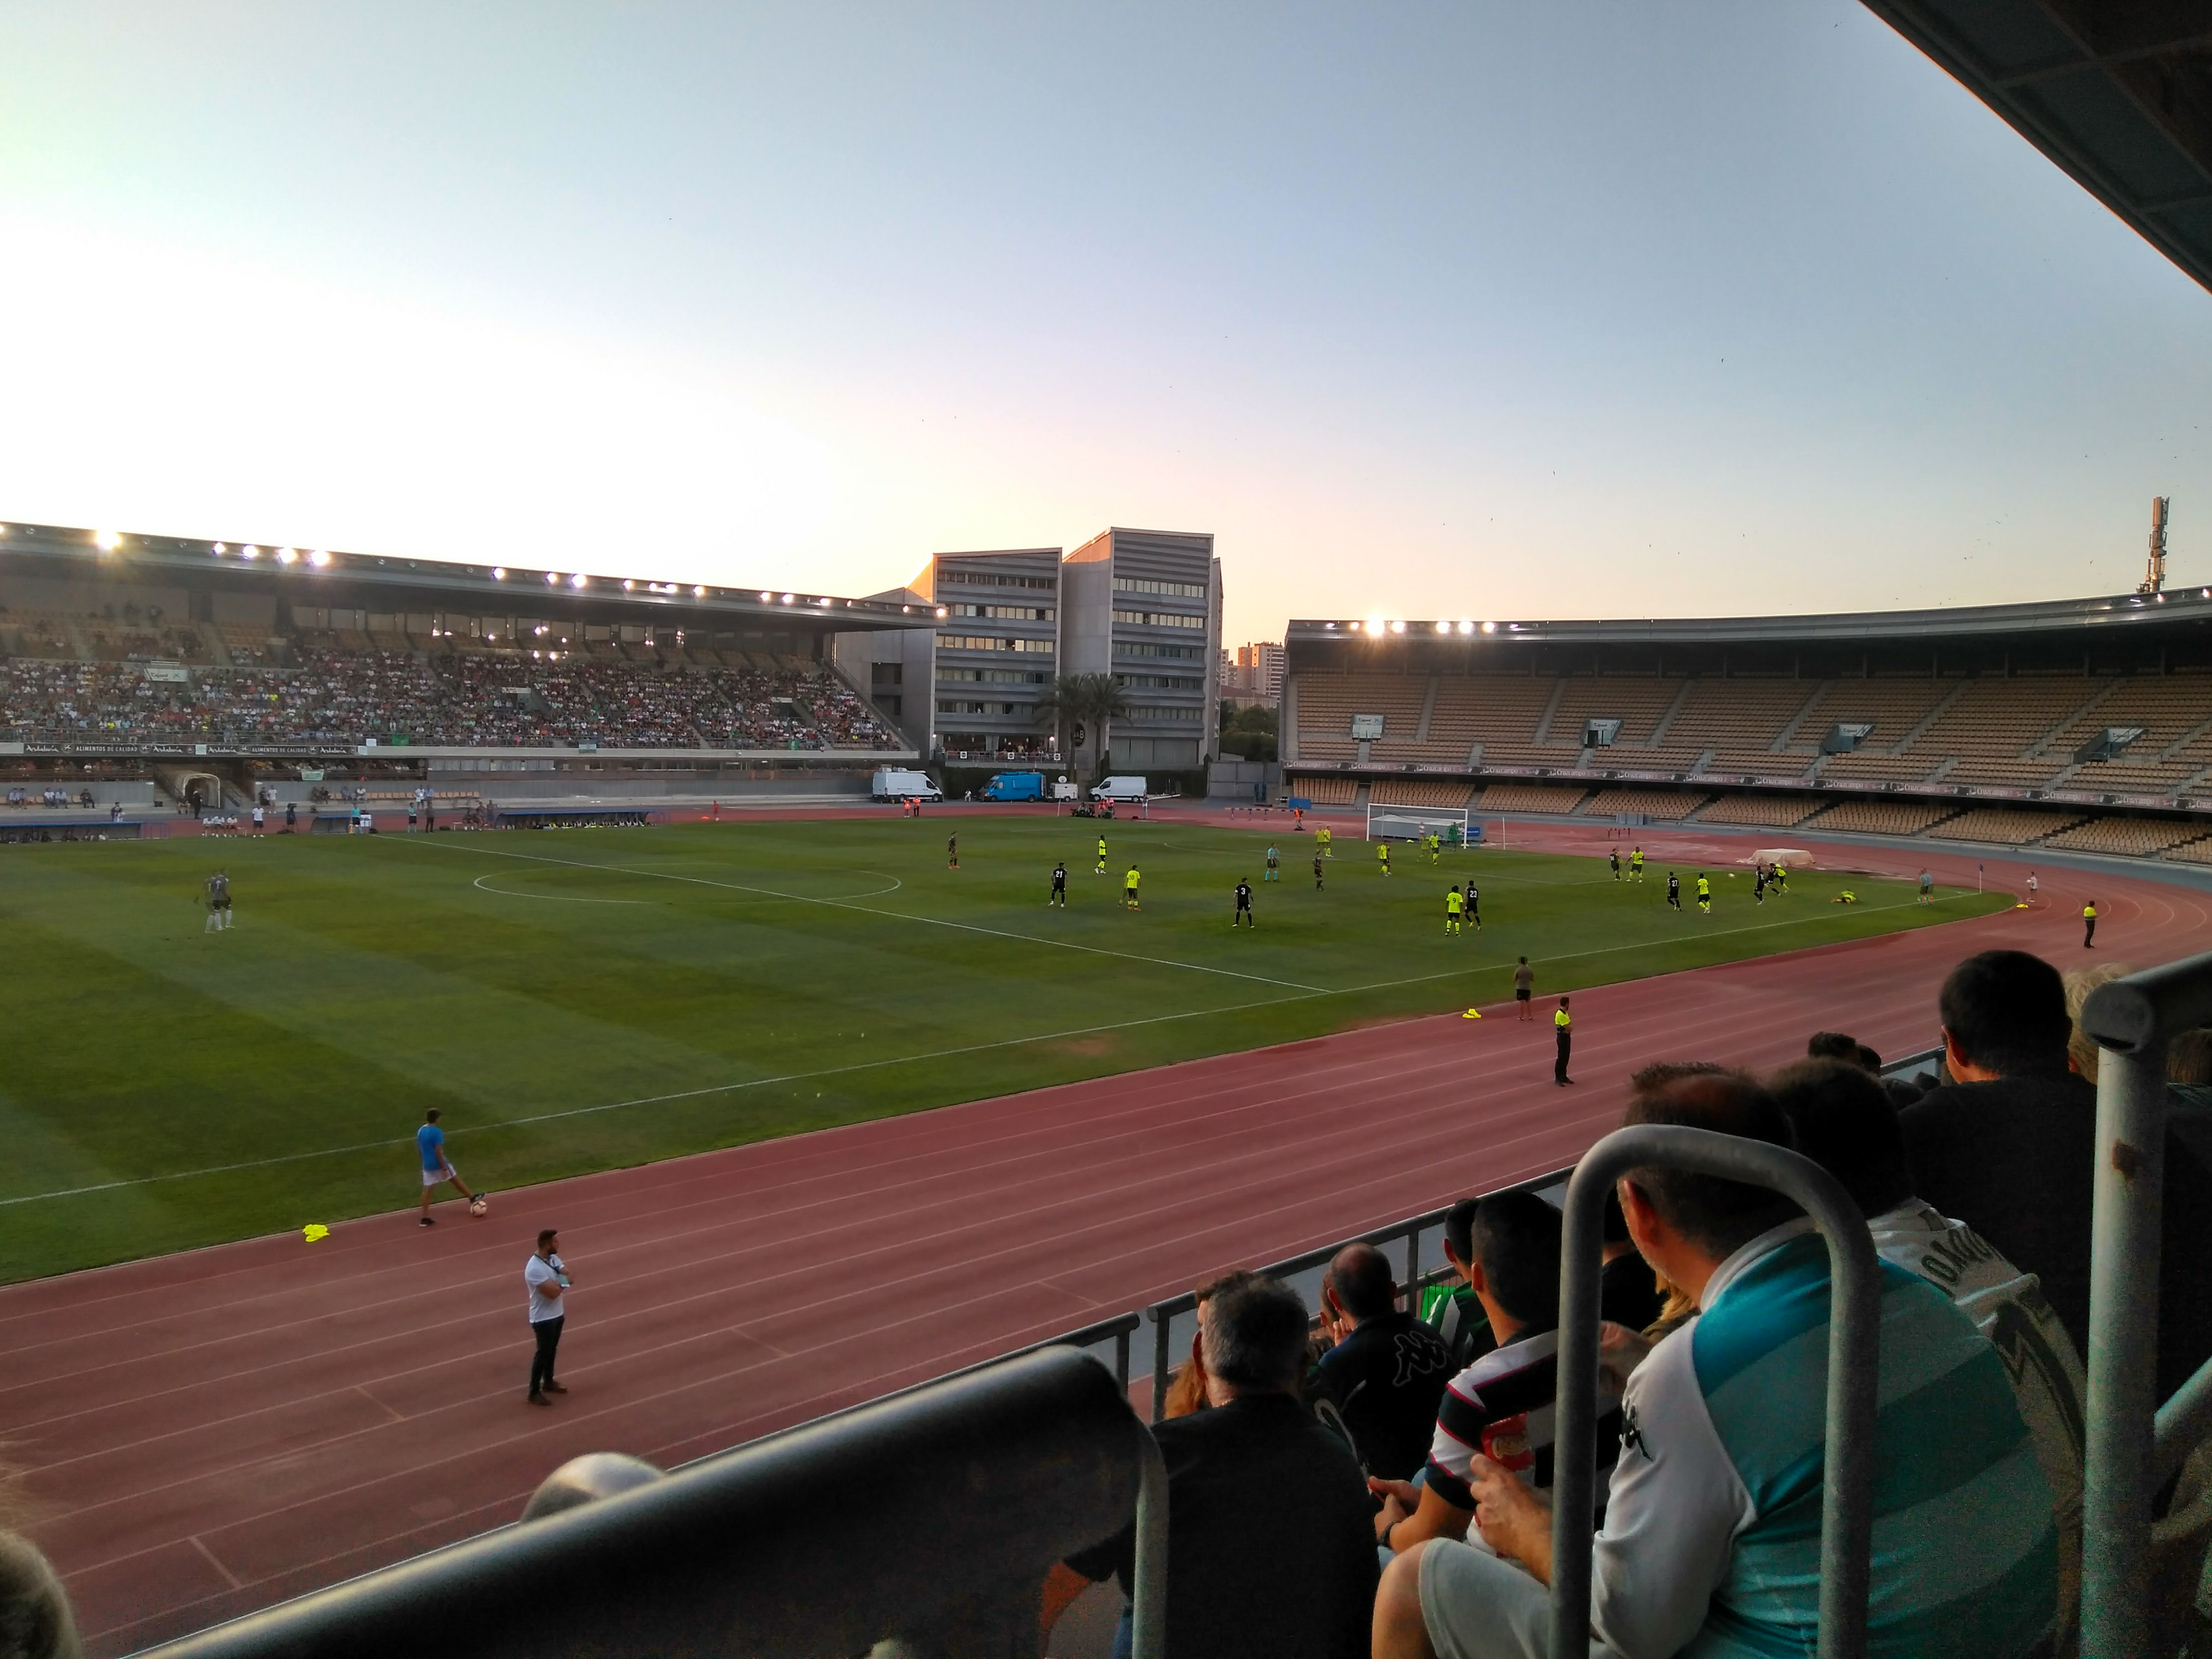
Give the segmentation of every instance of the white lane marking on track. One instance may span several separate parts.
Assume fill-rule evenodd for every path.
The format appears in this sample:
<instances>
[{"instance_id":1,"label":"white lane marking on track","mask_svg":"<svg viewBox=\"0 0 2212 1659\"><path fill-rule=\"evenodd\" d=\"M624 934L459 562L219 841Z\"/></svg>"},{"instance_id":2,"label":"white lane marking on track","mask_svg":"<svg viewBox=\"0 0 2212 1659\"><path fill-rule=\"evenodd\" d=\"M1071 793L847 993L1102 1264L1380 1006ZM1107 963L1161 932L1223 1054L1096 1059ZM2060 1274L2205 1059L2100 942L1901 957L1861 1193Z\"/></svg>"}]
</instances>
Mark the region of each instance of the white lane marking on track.
<instances>
[{"instance_id":1,"label":"white lane marking on track","mask_svg":"<svg viewBox=\"0 0 2212 1659\"><path fill-rule=\"evenodd\" d=\"M440 843L440 850L452 850L708 886L804 903L855 910L865 915L959 930L1038 945L1139 962L1154 965L1272 985L1309 994L1326 994L1328 988L1254 974L1088 945L909 913L874 909L842 899L817 897L683 874L529 854L475 846L446 848Z\"/></svg>"},{"instance_id":2,"label":"white lane marking on track","mask_svg":"<svg viewBox=\"0 0 2212 1659\"><path fill-rule=\"evenodd\" d=\"M1494 969L1507 965L1503 957L1430 974L1343 988L1304 989L1292 995L999 1040L805 1072L777 1075L569 1109L452 1130L455 1135L519 1127L620 1109L805 1081L896 1066L1240 1012L1319 998L1353 994L1427 982ZM407 1142L378 1141L307 1151L258 1160L128 1179L0 1199L0 1207L274 1166L319 1158L406 1146ZM1650 947L1646 941L1547 959L1555 964ZM1778 921L1745 927L1714 930L1705 937L1768 931L1795 925L1795 921ZM1873 910L1910 908L1902 904L1861 907Z\"/></svg>"}]
</instances>

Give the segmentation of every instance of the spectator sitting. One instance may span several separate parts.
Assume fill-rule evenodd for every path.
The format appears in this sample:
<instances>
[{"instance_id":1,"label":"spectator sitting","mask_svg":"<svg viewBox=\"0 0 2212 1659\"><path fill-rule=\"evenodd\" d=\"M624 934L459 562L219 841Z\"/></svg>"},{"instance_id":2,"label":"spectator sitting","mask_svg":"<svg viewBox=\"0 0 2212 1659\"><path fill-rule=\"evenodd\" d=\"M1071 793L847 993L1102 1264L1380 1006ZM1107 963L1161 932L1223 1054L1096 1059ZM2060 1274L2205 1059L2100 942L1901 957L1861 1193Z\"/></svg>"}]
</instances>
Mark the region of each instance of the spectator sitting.
<instances>
[{"instance_id":1,"label":"spectator sitting","mask_svg":"<svg viewBox=\"0 0 2212 1659\"><path fill-rule=\"evenodd\" d=\"M1622 1205L1638 1250L1704 1310L1650 1351L1626 1382L1624 1437L1592 1562L1593 1655L1662 1659L1686 1650L1702 1655L1810 1652L1817 1638L1829 1270L1826 1247L1791 1203L1767 1189L1666 1168L1645 1168L1620 1183ZM2005 1659L2037 1651L2053 1623L2056 1563L2050 1498L1996 1353L1966 1316L1923 1280L1884 1263L1881 1272L1882 1407L1871 1455L1898 1478L1876 1481L1869 1652ZM1429 1540L1395 1559L1384 1575L1374 1619L1374 1659L1546 1656L1550 1650L1551 1516L1513 1473L1479 1455L1470 1465L1477 1523L1500 1559L1449 1540ZM1788 1146L1790 1128L1770 1094L1741 1075L1687 1075L1635 1089L1625 1122L1683 1125ZM1962 1515L1974 1517L1971 1540L1959 1535Z\"/></svg>"},{"instance_id":2,"label":"spectator sitting","mask_svg":"<svg viewBox=\"0 0 2212 1659\"><path fill-rule=\"evenodd\" d=\"M1540 1493L1552 1486L1551 1408L1555 1394L1562 1225L1560 1212L1534 1194L1514 1191L1481 1200L1474 1218L1469 1279L1501 1343L1452 1380L1438 1410L1422 1485L1370 1479L1370 1488L1385 1501L1374 1522L1377 1541L1400 1553L1428 1538L1464 1539L1476 1507L1468 1486L1469 1464L1477 1453L1512 1471ZM1610 1423L1617 1442L1618 1418Z\"/></svg>"},{"instance_id":3,"label":"spectator sitting","mask_svg":"<svg viewBox=\"0 0 2212 1659\"><path fill-rule=\"evenodd\" d=\"M1636 1249L1627 1229L1617 1193L1608 1193L1603 1215L1600 1304L1601 1319L1640 1333L1662 1317L1663 1303L1654 1271Z\"/></svg>"},{"instance_id":4,"label":"spectator sitting","mask_svg":"<svg viewBox=\"0 0 2212 1659\"><path fill-rule=\"evenodd\" d=\"M15 1534L0 1532L0 1659L79 1659L82 1650L67 1595L52 1565L28 1540Z\"/></svg>"},{"instance_id":5,"label":"spectator sitting","mask_svg":"<svg viewBox=\"0 0 2212 1659\"><path fill-rule=\"evenodd\" d=\"M1823 1031L1814 1034L1807 1045L1807 1057L1816 1059L1831 1059L1855 1065L1861 1064L1862 1046L1856 1038L1843 1033Z\"/></svg>"},{"instance_id":6,"label":"spectator sitting","mask_svg":"<svg viewBox=\"0 0 2212 1659\"><path fill-rule=\"evenodd\" d=\"M1362 1243L1346 1245L1333 1259L1322 1284L1323 1327L1335 1340L1315 1368L1314 1391L1335 1405L1368 1474L1397 1480L1407 1480L1422 1466L1451 1366L1447 1346L1431 1328L1396 1307L1395 1286L1389 1261L1375 1245Z\"/></svg>"},{"instance_id":7,"label":"spectator sitting","mask_svg":"<svg viewBox=\"0 0 2212 1659\"><path fill-rule=\"evenodd\" d=\"M1470 1197L1458 1201L1447 1212L1443 1224L1443 1252L1459 1284L1448 1291L1446 1304L1435 1321L1450 1353L1452 1370L1457 1372L1497 1345L1481 1303L1472 1288L1472 1225L1480 1200Z\"/></svg>"},{"instance_id":8,"label":"spectator sitting","mask_svg":"<svg viewBox=\"0 0 2212 1659\"><path fill-rule=\"evenodd\" d=\"M1298 1398L1310 1316L1300 1297L1280 1281L1244 1275L1219 1285L1200 1311L1201 1346L1213 1408L1158 1425L1154 1431L1170 1478L1166 1651L1188 1659L1366 1659L1376 1565L1370 1522L1371 1505L1356 1463L1339 1437L1316 1419ZM1069 1565L1093 1581L1116 1573L1127 1591L1134 1570L1132 1528L1070 1559Z\"/></svg>"},{"instance_id":9,"label":"spectator sitting","mask_svg":"<svg viewBox=\"0 0 2212 1659\"><path fill-rule=\"evenodd\" d=\"M1807 1060L1778 1073L1768 1083L1796 1133L1800 1149L1834 1176L1865 1215L1879 1255L1944 1291L1996 1346L2053 1500L2058 1565L2058 1651L2067 1651L2078 1613L2086 1383L2077 1352L2033 1274L2023 1273L1964 1223L1949 1219L1914 1195L1896 1112L1881 1090L1856 1069L1832 1060Z\"/></svg>"},{"instance_id":10,"label":"spectator sitting","mask_svg":"<svg viewBox=\"0 0 2212 1659\"><path fill-rule=\"evenodd\" d=\"M2035 1275L2079 1352L2087 1352L2093 1169L2096 1143L2094 1088L2067 1069L2070 1021L2058 971L2031 954L2001 950L1968 957L1945 981L1940 1001L1948 1069L1955 1080L1899 1114L1907 1157L1918 1195L1944 1215L1963 1218L2010 1261ZM2187 1138L2168 1134L2160 1283L2157 1395L2166 1400L2212 1352L2212 1285L2201 1268L2204 1240L2212 1235L2212 1174Z\"/></svg>"}]
</instances>

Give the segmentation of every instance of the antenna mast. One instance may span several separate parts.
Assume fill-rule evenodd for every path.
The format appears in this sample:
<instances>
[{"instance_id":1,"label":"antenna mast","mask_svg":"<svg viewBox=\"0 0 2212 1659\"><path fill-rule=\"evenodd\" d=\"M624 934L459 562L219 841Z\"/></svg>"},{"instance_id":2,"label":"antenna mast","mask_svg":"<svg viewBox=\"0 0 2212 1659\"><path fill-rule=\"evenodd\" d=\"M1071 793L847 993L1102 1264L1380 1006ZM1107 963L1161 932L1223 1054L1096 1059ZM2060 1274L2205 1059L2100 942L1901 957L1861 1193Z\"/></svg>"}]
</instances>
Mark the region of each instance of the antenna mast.
<instances>
[{"instance_id":1,"label":"antenna mast","mask_svg":"<svg viewBox=\"0 0 2212 1659\"><path fill-rule=\"evenodd\" d=\"M2170 498L2154 497L2146 576L2136 591L2141 594L2155 595L2160 592L2165 580L2167 545L2167 529L2171 502Z\"/></svg>"}]
</instances>

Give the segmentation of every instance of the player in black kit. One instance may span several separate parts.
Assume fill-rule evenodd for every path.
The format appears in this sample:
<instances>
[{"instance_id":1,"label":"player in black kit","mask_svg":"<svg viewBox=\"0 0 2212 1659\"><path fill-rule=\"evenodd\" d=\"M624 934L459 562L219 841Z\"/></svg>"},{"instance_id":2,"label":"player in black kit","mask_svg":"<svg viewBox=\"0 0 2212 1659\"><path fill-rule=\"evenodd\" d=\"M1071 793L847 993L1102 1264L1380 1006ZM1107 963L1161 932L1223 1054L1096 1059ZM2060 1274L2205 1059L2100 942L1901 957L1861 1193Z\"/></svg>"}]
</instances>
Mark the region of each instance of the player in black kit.
<instances>
[{"instance_id":1,"label":"player in black kit","mask_svg":"<svg viewBox=\"0 0 2212 1659\"><path fill-rule=\"evenodd\" d=\"M1679 878L1675 873L1670 871L1668 877L1666 902L1669 907L1678 911L1681 910Z\"/></svg>"},{"instance_id":2,"label":"player in black kit","mask_svg":"<svg viewBox=\"0 0 2212 1659\"><path fill-rule=\"evenodd\" d=\"M1256 926L1251 907L1252 890L1247 879L1241 878L1234 890L1235 909L1232 919L1232 925Z\"/></svg>"},{"instance_id":3,"label":"player in black kit","mask_svg":"<svg viewBox=\"0 0 2212 1659\"><path fill-rule=\"evenodd\" d=\"M1065 908L1066 901L1066 871L1063 860L1056 864L1051 876L1050 890L1048 903Z\"/></svg>"}]
</instances>

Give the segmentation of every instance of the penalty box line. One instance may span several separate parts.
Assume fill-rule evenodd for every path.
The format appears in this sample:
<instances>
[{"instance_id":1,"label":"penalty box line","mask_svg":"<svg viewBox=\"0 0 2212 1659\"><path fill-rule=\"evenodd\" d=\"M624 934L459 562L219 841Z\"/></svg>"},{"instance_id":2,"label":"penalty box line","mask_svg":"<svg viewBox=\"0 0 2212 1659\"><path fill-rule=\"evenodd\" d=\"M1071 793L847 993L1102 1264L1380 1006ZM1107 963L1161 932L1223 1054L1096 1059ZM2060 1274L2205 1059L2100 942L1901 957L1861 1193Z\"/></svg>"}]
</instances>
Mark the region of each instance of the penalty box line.
<instances>
[{"instance_id":1,"label":"penalty box line","mask_svg":"<svg viewBox=\"0 0 2212 1659\"><path fill-rule=\"evenodd\" d=\"M641 878L662 879L753 894L787 901L848 910L867 915L955 929L1020 942L1272 985L1312 994L1328 994L1328 988L1249 973L1156 957L908 913L884 910L842 900L795 894L742 884L671 872L464 845L451 850ZM442 850L449 844L432 843Z\"/></svg>"}]
</instances>

